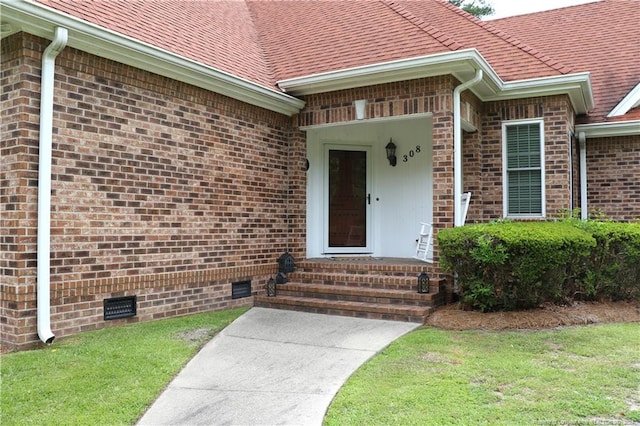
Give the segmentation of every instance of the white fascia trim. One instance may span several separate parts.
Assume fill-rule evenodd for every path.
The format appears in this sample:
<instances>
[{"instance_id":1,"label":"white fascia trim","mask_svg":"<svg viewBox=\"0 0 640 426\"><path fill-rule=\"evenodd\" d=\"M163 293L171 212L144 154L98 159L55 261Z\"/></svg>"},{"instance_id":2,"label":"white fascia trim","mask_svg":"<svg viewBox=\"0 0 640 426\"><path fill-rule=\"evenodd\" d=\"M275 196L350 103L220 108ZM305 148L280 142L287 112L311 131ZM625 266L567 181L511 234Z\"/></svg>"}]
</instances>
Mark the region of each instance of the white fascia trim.
<instances>
[{"instance_id":1,"label":"white fascia trim","mask_svg":"<svg viewBox=\"0 0 640 426\"><path fill-rule=\"evenodd\" d=\"M284 91L298 96L352 88L440 75L452 74L462 81L470 79L457 77L462 73L466 73L472 77L477 69L482 69L485 76L485 81L496 91L503 83L497 74L477 50L475 48L391 61L304 76L281 80L276 83Z\"/></svg>"},{"instance_id":2,"label":"white fascia trim","mask_svg":"<svg viewBox=\"0 0 640 426\"><path fill-rule=\"evenodd\" d=\"M69 29L69 39L68 46L93 54L196 86L257 106L290 116L299 112L306 105L302 100L214 68L135 39L81 20L40 4L24 1L2 2L2 23L17 27L27 33L46 38L51 39L56 25Z\"/></svg>"},{"instance_id":3,"label":"white fascia trim","mask_svg":"<svg viewBox=\"0 0 640 426\"><path fill-rule=\"evenodd\" d=\"M609 137L632 136L640 135L640 120L633 120L629 121L613 122L587 124L577 124L575 131L578 135L582 131L586 138L602 138Z\"/></svg>"},{"instance_id":4,"label":"white fascia trim","mask_svg":"<svg viewBox=\"0 0 640 426\"><path fill-rule=\"evenodd\" d=\"M640 106L640 81L619 103L615 106L607 116L608 117L620 116L625 114L633 108Z\"/></svg>"},{"instance_id":5,"label":"white fascia trim","mask_svg":"<svg viewBox=\"0 0 640 426\"><path fill-rule=\"evenodd\" d=\"M589 72L506 82L504 82L477 49L473 48L419 57L379 63L281 80L276 83L285 92L298 96L352 88L440 75L452 74L460 81L466 81L472 78L478 68L482 70L484 75L482 82L470 89L483 101L491 101L568 94L577 114L585 114L594 107L593 93Z\"/></svg>"},{"instance_id":6,"label":"white fascia trim","mask_svg":"<svg viewBox=\"0 0 640 426\"><path fill-rule=\"evenodd\" d=\"M587 72L515 81L504 83L501 87L499 92L492 96L487 97L482 101L495 101L511 99L526 98L564 94L568 94L575 110L577 114L585 114L594 107L594 102L590 74Z\"/></svg>"}]
</instances>

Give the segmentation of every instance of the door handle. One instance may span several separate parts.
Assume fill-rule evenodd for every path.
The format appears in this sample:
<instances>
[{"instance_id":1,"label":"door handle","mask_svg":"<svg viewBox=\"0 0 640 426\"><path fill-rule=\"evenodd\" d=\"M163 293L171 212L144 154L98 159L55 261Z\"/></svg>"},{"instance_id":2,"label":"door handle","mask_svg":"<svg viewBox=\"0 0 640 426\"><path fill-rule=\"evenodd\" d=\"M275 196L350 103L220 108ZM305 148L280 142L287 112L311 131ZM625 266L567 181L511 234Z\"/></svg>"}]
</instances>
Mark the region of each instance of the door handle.
<instances>
[{"instance_id":1,"label":"door handle","mask_svg":"<svg viewBox=\"0 0 640 426\"><path fill-rule=\"evenodd\" d=\"M370 192L367 196L367 202L370 206L371 202L371 196Z\"/></svg>"}]
</instances>

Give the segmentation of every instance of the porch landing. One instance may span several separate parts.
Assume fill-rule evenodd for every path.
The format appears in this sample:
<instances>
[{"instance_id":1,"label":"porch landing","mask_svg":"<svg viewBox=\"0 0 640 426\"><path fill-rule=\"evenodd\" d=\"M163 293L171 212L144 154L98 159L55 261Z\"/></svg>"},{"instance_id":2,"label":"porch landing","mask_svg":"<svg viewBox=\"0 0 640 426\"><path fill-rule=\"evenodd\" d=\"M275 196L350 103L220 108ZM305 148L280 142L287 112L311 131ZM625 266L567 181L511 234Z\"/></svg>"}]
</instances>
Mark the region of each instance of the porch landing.
<instances>
[{"instance_id":1,"label":"porch landing","mask_svg":"<svg viewBox=\"0 0 640 426\"><path fill-rule=\"evenodd\" d=\"M287 284L277 284L277 295L273 298L262 294L254 297L254 306L345 316L413 322L424 322L433 308L444 302L444 284L438 279L431 278L429 293L417 294L417 276L424 271L432 278L438 275L433 265L415 259L405 258L378 258L362 256L356 257L315 258L297 262L295 272L289 273Z\"/></svg>"}]
</instances>

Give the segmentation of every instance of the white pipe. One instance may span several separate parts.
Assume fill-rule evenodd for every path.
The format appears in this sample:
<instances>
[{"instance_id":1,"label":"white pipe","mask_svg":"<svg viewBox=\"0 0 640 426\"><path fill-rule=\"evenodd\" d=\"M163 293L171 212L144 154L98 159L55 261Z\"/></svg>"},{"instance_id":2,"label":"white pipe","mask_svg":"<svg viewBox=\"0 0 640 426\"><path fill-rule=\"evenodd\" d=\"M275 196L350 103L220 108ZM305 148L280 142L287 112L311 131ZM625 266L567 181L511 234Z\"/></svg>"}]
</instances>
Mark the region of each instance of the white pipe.
<instances>
[{"instance_id":1,"label":"white pipe","mask_svg":"<svg viewBox=\"0 0 640 426\"><path fill-rule=\"evenodd\" d=\"M461 84L454 89L453 96L453 106L454 110L453 114L454 126L454 226L462 226L462 215L461 202L463 189L462 186L463 175L462 170L462 136L460 104L461 100L461 93L465 90L471 87L480 81L483 77L483 70L477 69L474 78L466 82Z\"/></svg>"},{"instance_id":2,"label":"white pipe","mask_svg":"<svg viewBox=\"0 0 640 426\"><path fill-rule=\"evenodd\" d=\"M586 220L588 217L587 190L587 168L586 145L586 136L585 132L578 132L579 148L580 177L580 195L581 215L581 219Z\"/></svg>"},{"instance_id":3,"label":"white pipe","mask_svg":"<svg viewBox=\"0 0 640 426\"><path fill-rule=\"evenodd\" d=\"M56 26L54 39L44 52L42 58L39 145L38 203L37 258L37 329L39 338L46 344L51 344L55 338L50 325L50 259L51 209L51 173L52 151L53 101L55 66L55 58L66 46L68 35L67 29Z\"/></svg>"}]
</instances>

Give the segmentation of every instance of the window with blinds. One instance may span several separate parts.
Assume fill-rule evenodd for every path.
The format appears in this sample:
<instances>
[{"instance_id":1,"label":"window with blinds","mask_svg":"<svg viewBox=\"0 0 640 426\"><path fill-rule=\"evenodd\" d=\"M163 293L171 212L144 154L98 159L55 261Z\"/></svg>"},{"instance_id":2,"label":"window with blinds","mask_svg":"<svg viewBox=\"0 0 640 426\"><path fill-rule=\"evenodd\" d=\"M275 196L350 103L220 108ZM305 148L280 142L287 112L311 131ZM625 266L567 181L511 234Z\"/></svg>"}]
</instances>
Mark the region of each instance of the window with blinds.
<instances>
[{"instance_id":1,"label":"window with blinds","mask_svg":"<svg viewBox=\"0 0 640 426\"><path fill-rule=\"evenodd\" d=\"M503 124L504 151L505 217L539 217L544 216L544 208L543 125L542 119L541 120Z\"/></svg>"}]
</instances>

